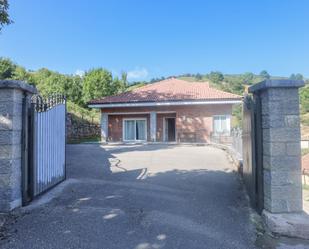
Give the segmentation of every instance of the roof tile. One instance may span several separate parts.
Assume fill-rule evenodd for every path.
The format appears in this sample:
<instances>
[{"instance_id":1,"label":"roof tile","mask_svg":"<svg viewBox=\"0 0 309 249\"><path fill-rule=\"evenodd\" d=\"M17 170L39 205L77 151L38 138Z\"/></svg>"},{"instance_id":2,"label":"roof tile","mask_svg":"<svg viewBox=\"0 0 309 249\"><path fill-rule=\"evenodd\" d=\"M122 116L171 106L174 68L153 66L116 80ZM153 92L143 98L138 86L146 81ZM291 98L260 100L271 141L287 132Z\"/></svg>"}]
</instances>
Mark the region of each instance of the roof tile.
<instances>
[{"instance_id":1,"label":"roof tile","mask_svg":"<svg viewBox=\"0 0 309 249\"><path fill-rule=\"evenodd\" d=\"M134 89L134 90L116 95L90 101L89 104L102 104L142 102L159 102L189 100L237 100L241 99L241 96L223 91L210 87L208 82L189 82L181 80L175 78L171 78L158 82L149 84L145 86Z\"/></svg>"}]
</instances>

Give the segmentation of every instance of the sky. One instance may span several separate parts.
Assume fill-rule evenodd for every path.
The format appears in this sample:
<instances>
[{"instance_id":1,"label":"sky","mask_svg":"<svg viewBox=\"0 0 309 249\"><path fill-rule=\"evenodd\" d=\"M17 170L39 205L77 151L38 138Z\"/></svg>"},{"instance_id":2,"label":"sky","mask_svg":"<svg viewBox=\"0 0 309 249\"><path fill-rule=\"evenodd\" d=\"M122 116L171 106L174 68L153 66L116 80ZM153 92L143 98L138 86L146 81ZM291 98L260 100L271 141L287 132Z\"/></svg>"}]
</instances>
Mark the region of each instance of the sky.
<instances>
[{"instance_id":1,"label":"sky","mask_svg":"<svg viewBox=\"0 0 309 249\"><path fill-rule=\"evenodd\" d=\"M66 74L80 74L92 68L101 67L108 69L116 75L127 70L129 81L148 80L155 77L178 75L185 73L207 73L211 71L220 71L224 73L234 74L248 72L258 73L262 70L267 70L271 75L288 76L292 73L301 73L309 78L309 0L303 0L187 0L46 0L9 0L11 17L15 23L4 28L0 35L0 56L9 58L28 69L35 70L44 67Z\"/></svg>"}]
</instances>

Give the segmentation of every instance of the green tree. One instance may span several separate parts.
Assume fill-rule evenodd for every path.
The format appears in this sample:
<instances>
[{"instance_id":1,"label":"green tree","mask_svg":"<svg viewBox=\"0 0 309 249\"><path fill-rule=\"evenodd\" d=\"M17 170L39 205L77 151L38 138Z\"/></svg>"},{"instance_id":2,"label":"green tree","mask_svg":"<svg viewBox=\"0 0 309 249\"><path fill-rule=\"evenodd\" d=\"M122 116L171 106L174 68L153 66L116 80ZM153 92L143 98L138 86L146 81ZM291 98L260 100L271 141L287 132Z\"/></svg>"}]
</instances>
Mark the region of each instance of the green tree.
<instances>
[{"instance_id":1,"label":"green tree","mask_svg":"<svg viewBox=\"0 0 309 249\"><path fill-rule=\"evenodd\" d=\"M243 84L249 85L253 84L254 74L250 72L247 72L243 74L242 77Z\"/></svg>"},{"instance_id":2,"label":"green tree","mask_svg":"<svg viewBox=\"0 0 309 249\"><path fill-rule=\"evenodd\" d=\"M296 74L292 73L289 78L289 79L294 80L303 80L303 75L299 73Z\"/></svg>"},{"instance_id":3,"label":"green tree","mask_svg":"<svg viewBox=\"0 0 309 249\"><path fill-rule=\"evenodd\" d=\"M83 87L83 79L79 76L64 75L56 72L51 71L47 69L43 68L33 73L31 73L29 81L34 83L37 87L41 95L46 96L51 94L56 93L64 94L68 99L77 104L83 105L82 93Z\"/></svg>"},{"instance_id":4,"label":"green tree","mask_svg":"<svg viewBox=\"0 0 309 249\"><path fill-rule=\"evenodd\" d=\"M230 88L226 90L229 92L235 93L241 95L243 94L244 90L244 86L240 80L234 80L234 81L230 83Z\"/></svg>"},{"instance_id":5,"label":"green tree","mask_svg":"<svg viewBox=\"0 0 309 249\"><path fill-rule=\"evenodd\" d=\"M112 84L112 90L113 94L121 93L125 91L126 90L126 86L122 78L121 81L118 77L114 77Z\"/></svg>"},{"instance_id":6,"label":"green tree","mask_svg":"<svg viewBox=\"0 0 309 249\"><path fill-rule=\"evenodd\" d=\"M12 79L17 80L28 82L29 84L33 83L30 81L30 75L25 68L20 66L16 66L16 67L12 75Z\"/></svg>"},{"instance_id":7,"label":"green tree","mask_svg":"<svg viewBox=\"0 0 309 249\"><path fill-rule=\"evenodd\" d=\"M211 73L210 71L209 78L213 83L217 84L223 81L224 79L224 77L222 73L218 71L212 71Z\"/></svg>"},{"instance_id":8,"label":"green tree","mask_svg":"<svg viewBox=\"0 0 309 249\"><path fill-rule=\"evenodd\" d=\"M118 92L124 92L128 86L127 73L128 72L122 71L121 74L121 81L120 90L119 88Z\"/></svg>"},{"instance_id":9,"label":"green tree","mask_svg":"<svg viewBox=\"0 0 309 249\"><path fill-rule=\"evenodd\" d=\"M42 68L36 71L32 74L32 80L36 83L34 84L38 84L40 83L44 84L44 80L53 74L53 72L52 71L45 68Z\"/></svg>"},{"instance_id":10,"label":"green tree","mask_svg":"<svg viewBox=\"0 0 309 249\"><path fill-rule=\"evenodd\" d=\"M0 57L0 79L12 79L14 72L16 68L16 64L15 64L9 59Z\"/></svg>"},{"instance_id":11,"label":"green tree","mask_svg":"<svg viewBox=\"0 0 309 249\"><path fill-rule=\"evenodd\" d=\"M41 95L46 96L50 95L54 93L58 93L65 94L65 85L67 84L67 80L65 76L58 73L52 72L53 73L49 76L45 78L37 84L37 87Z\"/></svg>"},{"instance_id":12,"label":"green tree","mask_svg":"<svg viewBox=\"0 0 309 249\"><path fill-rule=\"evenodd\" d=\"M81 107L84 103L83 102L83 80L80 76L76 75L74 76L67 76L64 85L64 92L63 94L68 98L66 99L70 100L76 104L80 105Z\"/></svg>"},{"instance_id":13,"label":"green tree","mask_svg":"<svg viewBox=\"0 0 309 249\"><path fill-rule=\"evenodd\" d=\"M300 97L301 109L302 113L306 113L309 112L309 86L306 86L300 89Z\"/></svg>"},{"instance_id":14,"label":"green tree","mask_svg":"<svg viewBox=\"0 0 309 249\"><path fill-rule=\"evenodd\" d=\"M270 74L265 70L262 70L259 75L264 79L269 79L270 78Z\"/></svg>"},{"instance_id":15,"label":"green tree","mask_svg":"<svg viewBox=\"0 0 309 249\"><path fill-rule=\"evenodd\" d=\"M9 6L8 0L0 0L0 32L4 26L4 25L8 25L12 23L12 21L9 16L8 12Z\"/></svg>"},{"instance_id":16,"label":"green tree","mask_svg":"<svg viewBox=\"0 0 309 249\"><path fill-rule=\"evenodd\" d=\"M163 77L156 78L152 78L150 81L150 83L152 83L165 80L165 77L161 76ZM136 84L136 82L132 82L134 83L131 83L131 85Z\"/></svg>"},{"instance_id":17,"label":"green tree","mask_svg":"<svg viewBox=\"0 0 309 249\"><path fill-rule=\"evenodd\" d=\"M195 76L196 80L200 81L201 79L202 81L202 75L199 73L198 72Z\"/></svg>"},{"instance_id":18,"label":"green tree","mask_svg":"<svg viewBox=\"0 0 309 249\"><path fill-rule=\"evenodd\" d=\"M104 69L100 68L96 68L98 69L93 69L87 72L86 73L84 77L83 90L83 99L85 103L89 102L90 100L107 96L112 95L115 91L113 84L112 74L108 71Z\"/></svg>"},{"instance_id":19,"label":"green tree","mask_svg":"<svg viewBox=\"0 0 309 249\"><path fill-rule=\"evenodd\" d=\"M127 80L127 72L123 71L121 73L121 79L124 85L127 86L128 81Z\"/></svg>"},{"instance_id":20,"label":"green tree","mask_svg":"<svg viewBox=\"0 0 309 249\"><path fill-rule=\"evenodd\" d=\"M303 78L304 78L302 74L298 73L295 75L296 80L303 80Z\"/></svg>"},{"instance_id":21,"label":"green tree","mask_svg":"<svg viewBox=\"0 0 309 249\"><path fill-rule=\"evenodd\" d=\"M289 79L294 80L295 80L296 77L294 73L292 73L289 78Z\"/></svg>"},{"instance_id":22,"label":"green tree","mask_svg":"<svg viewBox=\"0 0 309 249\"><path fill-rule=\"evenodd\" d=\"M131 91L137 88L147 85L147 82L143 81L136 81L138 82L134 82L130 83L130 84L126 89L126 91Z\"/></svg>"},{"instance_id":23,"label":"green tree","mask_svg":"<svg viewBox=\"0 0 309 249\"><path fill-rule=\"evenodd\" d=\"M40 93L40 94L45 95L51 92L50 87L51 86L47 86L47 81L49 78L53 73L53 72L45 68L42 68L30 74L30 79L29 81L34 83L38 89Z\"/></svg>"}]
</instances>

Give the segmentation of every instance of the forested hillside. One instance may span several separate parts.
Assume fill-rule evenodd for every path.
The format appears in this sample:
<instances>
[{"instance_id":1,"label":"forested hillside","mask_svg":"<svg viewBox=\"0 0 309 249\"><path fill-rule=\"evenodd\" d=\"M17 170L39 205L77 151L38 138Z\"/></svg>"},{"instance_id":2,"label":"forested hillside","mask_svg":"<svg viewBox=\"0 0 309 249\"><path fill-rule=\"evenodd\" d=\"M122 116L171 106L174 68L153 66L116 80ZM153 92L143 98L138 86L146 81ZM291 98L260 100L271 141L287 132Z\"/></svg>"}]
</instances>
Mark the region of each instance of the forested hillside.
<instances>
[{"instance_id":1,"label":"forested hillside","mask_svg":"<svg viewBox=\"0 0 309 249\"><path fill-rule=\"evenodd\" d=\"M0 58L0 79L11 79L22 80L35 85L39 91L41 95L46 96L56 92L66 95L68 102L68 111L76 115L77 117L91 121L99 122L99 115L98 111L87 109L87 103L89 100L128 91L146 84L165 79L164 77L152 79L150 82L132 82L130 84L127 80L127 74L123 72L120 78L113 76L111 72L102 68L97 68L86 71L84 75L66 75L43 68L36 71L30 71L6 58ZM242 95L249 86L266 79L279 79L285 77L272 76L265 70L257 75L249 72L242 74L224 74L220 72L211 72L207 74L183 74L176 77L189 81L209 81L213 87L226 91ZM292 79L306 80L307 85L300 90L301 108L303 130L303 134L309 137L309 81L304 79L301 74L293 74L289 77ZM241 115L241 107L236 107L234 111L234 125L240 125Z\"/></svg>"},{"instance_id":2,"label":"forested hillside","mask_svg":"<svg viewBox=\"0 0 309 249\"><path fill-rule=\"evenodd\" d=\"M66 75L43 68L36 71L28 71L23 67L14 63L10 59L4 58L0 58L0 79L9 79L22 80L36 86L42 96L47 96L53 93L61 93L66 96L68 105L68 111L73 113L76 116L81 119L98 122L99 120L99 116L98 111L87 109L87 102L92 99L115 94L125 91L128 86L126 73L122 73L121 79L114 77L110 71L102 68L91 69L83 75Z\"/></svg>"},{"instance_id":3,"label":"forested hillside","mask_svg":"<svg viewBox=\"0 0 309 249\"><path fill-rule=\"evenodd\" d=\"M262 81L266 79L286 79L286 77L274 76L269 75L267 71L263 70L261 73L257 75L249 72L247 73L237 75L237 74L230 75L219 72L213 72L204 75L200 74L186 74L178 76L180 78L189 81L209 81L212 86L219 89L230 92L242 95L250 85L252 85ZM302 135L304 139L309 139L309 80L304 78L301 74L291 74L289 78L296 80L305 80L306 86L300 89L301 115ZM233 125L237 126L240 125L241 115L241 108L236 106L234 109L234 114Z\"/></svg>"}]
</instances>

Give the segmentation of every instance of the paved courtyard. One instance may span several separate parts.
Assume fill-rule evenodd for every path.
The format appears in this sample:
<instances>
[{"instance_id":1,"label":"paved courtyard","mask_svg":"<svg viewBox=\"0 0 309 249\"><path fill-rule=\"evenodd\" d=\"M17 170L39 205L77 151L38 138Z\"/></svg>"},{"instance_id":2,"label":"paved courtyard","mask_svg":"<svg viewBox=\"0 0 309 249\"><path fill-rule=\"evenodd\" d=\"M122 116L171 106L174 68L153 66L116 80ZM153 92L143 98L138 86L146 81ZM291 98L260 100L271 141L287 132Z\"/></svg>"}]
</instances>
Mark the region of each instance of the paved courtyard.
<instances>
[{"instance_id":1,"label":"paved courtyard","mask_svg":"<svg viewBox=\"0 0 309 249\"><path fill-rule=\"evenodd\" d=\"M207 146L142 145L120 146L101 146L97 144L86 144L82 145L68 145L67 150L67 181L39 200L43 205L36 205L18 217L15 223L10 226L9 231L10 235L8 239L0 243L0 248L37 248L41 249L50 248L96 248L117 249L181 248L188 249L209 248L213 249L218 248L245 249L254 248L255 234L254 229L251 224L249 210L238 175L234 172L225 154L222 150ZM54 198L47 202L50 197Z\"/></svg>"}]
</instances>

